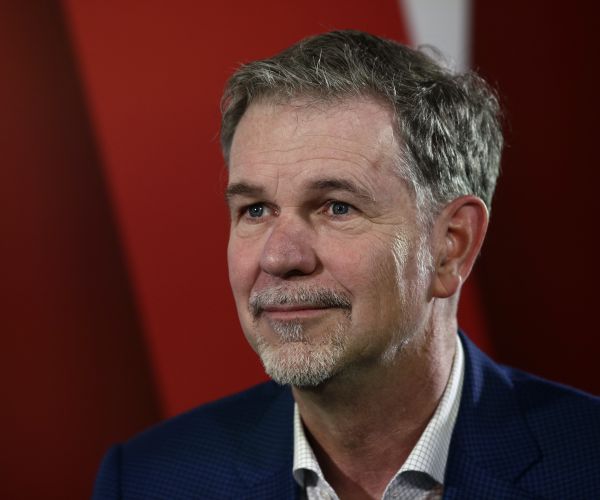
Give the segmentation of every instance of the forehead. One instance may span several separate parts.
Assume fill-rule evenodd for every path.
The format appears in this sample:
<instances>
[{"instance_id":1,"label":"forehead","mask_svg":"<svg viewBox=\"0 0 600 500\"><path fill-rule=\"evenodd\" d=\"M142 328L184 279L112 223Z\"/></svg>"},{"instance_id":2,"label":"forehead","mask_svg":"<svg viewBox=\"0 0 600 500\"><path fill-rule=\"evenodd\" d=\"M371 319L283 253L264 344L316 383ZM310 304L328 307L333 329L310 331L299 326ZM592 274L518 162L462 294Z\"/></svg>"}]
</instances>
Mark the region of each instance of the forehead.
<instances>
[{"instance_id":1,"label":"forehead","mask_svg":"<svg viewBox=\"0 0 600 500\"><path fill-rule=\"evenodd\" d=\"M396 163L399 152L394 131L392 110L370 98L349 98L328 103L303 100L296 100L286 103L278 103L270 101L261 101L251 104L239 122L232 144L230 156L230 174L256 166L266 166L276 164L280 166L303 163L313 160L346 162L358 166L367 166Z\"/></svg>"}]
</instances>

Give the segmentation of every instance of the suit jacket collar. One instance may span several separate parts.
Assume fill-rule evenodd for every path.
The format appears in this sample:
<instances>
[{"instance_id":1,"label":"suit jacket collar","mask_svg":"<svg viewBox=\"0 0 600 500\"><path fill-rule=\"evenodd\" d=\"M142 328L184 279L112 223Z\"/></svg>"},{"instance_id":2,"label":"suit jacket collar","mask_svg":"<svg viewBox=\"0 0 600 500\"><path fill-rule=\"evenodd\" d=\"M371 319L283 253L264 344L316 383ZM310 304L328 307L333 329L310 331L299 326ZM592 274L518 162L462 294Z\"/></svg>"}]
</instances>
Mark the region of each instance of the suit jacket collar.
<instances>
[{"instance_id":1,"label":"suit jacket collar","mask_svg":"<svg viewBox=\"0 0 600 500\"><path fill-rule=\"evenodd\" d=\"M534 463L540 459L540 451L527 425L517 398L513 383L503 370L478 349L463 333L459 335L465 349L465 375L460 408L451 442L444 484L445 498L479 498L488 497L511 498L530 498L527 493L515 486L520 476Z\"/></svg>"}]
</instances>

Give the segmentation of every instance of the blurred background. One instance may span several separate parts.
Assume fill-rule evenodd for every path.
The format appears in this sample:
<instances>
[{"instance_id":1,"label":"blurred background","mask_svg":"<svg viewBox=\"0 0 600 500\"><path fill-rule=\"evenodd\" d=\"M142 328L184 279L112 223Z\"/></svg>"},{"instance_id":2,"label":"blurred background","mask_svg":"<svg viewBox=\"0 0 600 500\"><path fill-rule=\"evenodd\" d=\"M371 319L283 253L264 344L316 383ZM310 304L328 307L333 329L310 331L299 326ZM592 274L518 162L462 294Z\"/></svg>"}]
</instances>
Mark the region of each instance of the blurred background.
<instances>
[{"instance_id":1,"label":"blurred background","mask_svg":"<svg viewBox=\"0 0 600 500\"><path fill-rule=\"evenodd\" d=\"M600 282L597 259L598 140L597 57L599 47L594 2L447 0L232 0L225 2L134 0L0 1L0 401L0 498L88 498L98 463L106 447L162 419L264 380L262 369L242 336L228 288L225 252L229 223L222 192L227 179L218 145L220 93L228 76L239 63L271 55L307 35L332 29L357 28L414 45L425 43L438 46L458 69L474 68L496 86L506 109L507 145L488 240L461 302L461 325L484 350L497 360L600 395L596 285Z\"/></svg>"}]
</instances>

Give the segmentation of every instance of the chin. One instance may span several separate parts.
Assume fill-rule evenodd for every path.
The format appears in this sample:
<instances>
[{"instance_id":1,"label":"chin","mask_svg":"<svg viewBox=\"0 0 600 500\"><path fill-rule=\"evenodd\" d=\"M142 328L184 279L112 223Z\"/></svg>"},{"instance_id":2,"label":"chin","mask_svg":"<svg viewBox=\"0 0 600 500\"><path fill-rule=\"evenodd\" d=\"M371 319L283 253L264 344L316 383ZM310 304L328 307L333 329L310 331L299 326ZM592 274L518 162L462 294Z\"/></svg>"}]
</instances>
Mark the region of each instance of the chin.
<instances>
[{"instance_id":1,"label":"chin","mask_svg":"<svg viewBox=\"0 0 600 500\"><path fill-rule=\"evenodd\" d=\"M325 338L316 345L305 339L297 339L284 341L276 345L267 342L261 339L257 342L256 349L266 372L274 381L282 385L288 384L297 387L309 387L313 388L321 385L327 381L339 371L345 351L345 344L343 336L334 334Z\"/></svg>"}]
</instances>

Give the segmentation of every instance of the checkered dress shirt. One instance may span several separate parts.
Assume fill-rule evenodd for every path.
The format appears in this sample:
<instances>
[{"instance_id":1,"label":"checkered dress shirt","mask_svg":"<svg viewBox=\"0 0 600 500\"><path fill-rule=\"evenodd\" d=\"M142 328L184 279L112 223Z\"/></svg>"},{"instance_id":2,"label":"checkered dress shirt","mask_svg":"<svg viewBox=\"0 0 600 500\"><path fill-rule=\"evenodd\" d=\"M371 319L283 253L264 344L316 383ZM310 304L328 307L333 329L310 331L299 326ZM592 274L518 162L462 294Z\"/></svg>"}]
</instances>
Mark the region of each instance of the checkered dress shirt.
<instances>
[{"instance_id":1,"label":"checkered dress shirt","mask_svg":"<svg viewBox=\"0 0 600 500\"><path fill-rule=\"evenodd\" d=\"M444 477L450 441L458 413L464 375L464 352L460 341L457 337L457 346L448 382L436 411L406 461L388 484L381 500L404 499L437 499L442 497ZM294 450L293 475L308 500L339 500L337 494L325 479L311 447L306 438L297 405L294 407Z\"/></svg>"}]
</instances>

